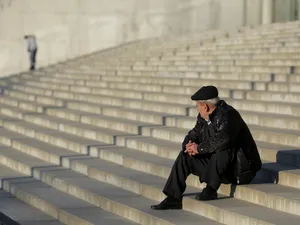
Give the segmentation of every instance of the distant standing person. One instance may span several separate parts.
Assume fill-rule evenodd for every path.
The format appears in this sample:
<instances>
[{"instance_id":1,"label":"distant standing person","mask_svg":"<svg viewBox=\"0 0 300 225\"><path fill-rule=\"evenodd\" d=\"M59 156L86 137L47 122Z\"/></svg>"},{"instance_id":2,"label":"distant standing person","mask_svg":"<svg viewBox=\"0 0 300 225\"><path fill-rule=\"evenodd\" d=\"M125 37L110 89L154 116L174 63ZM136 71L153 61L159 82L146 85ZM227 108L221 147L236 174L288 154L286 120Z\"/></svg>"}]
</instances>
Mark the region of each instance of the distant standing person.
<instances>
[{"instance_id":1,"label":"distant standing person","mask_svg":"<svg viewBox=\"0 0 300 225\"><path fill-rule=\"evenodd\" d=\"M27 40L28 47L28 51L30 56L30 70L35 70L36 57L37 51L38 49L35 35L26 35L25 34L24 39Z\"/></svg>"}]
</instances>

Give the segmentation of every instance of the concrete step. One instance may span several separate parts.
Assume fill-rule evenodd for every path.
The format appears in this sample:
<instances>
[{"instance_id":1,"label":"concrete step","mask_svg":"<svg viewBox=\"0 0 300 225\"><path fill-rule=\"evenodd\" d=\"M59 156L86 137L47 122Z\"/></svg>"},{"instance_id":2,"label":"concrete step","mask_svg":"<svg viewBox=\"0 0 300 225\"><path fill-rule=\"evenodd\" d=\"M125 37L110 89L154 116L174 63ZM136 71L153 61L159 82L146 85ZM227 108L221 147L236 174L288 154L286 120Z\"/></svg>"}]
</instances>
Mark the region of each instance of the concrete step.
<instances>
[{"instance_id":1,"label":"concrete step","mask_svg":"<svg viewBox=\"0 0 300 225\"><path fill-rule=\"evenodd\" d=\"M264 82L256 82L250 81L246 82L238 81L233 82L228 79L233 76L228 75L229 78L223 77L225 78L224 82L219 81L219 84L216 83L216 79L220 79L220 76L214 78L214 73L203 73L194 75L198 77L198 79L187 78L182 78L179 80L181 84L179 85L161 85L151 84L126 83L118 81L119 82L114 81L109 83L101 81L96 82L92 82L91 88L88 88L90 84L86 84L88 87L82 86L68 86L70 85L63 86L59 84L58 90L69 90L73 92L86 93L96 93L100 91L95 88L99 83L99 87L104 87L116 89L130 89L139 91L152 92L161 92L179 93L175 90L181 90L180 93L191 93L196 91L201 85L209 84L213 84L217 85L220 89L220 93L223 97L227 97L232 89L227 89L231 87L227 83L231 83L237 87L242 90L249 90L270 91L293 92L298 92L298 85L293 84L281 83L273 83L267 84ZM283 74L278 74L276 75L272 74L264 76L272 80L286 81L289 75ZM28 81L27 85L28 84L33 85L34 89L42 85L46 88L48 83L42 83L35 81ZM26 90L26 86L17 85L13 85L14 89L22 90ZM163 78L149 78L149 83L153 80L159 80ZM40 89L40 94L43 94L44 90ZM211 76L215 80L208 80ZM134 82L138 82L137 78L135 78ZM50 83L49 87L53 86ZM182 88L182 85L187 86ZM201 81L198 80L202 77ZM279 77L283 77L282 79ZM224 90L221 88L225 88Z\"/></svg>"},{"instance_id":2,"label":"concrete step","mask_svg":"<svg viewBox=\"0 0 300 225\"><path fill-rule=\"evenodd\" d=\"M85 195L93 195L93 204L99 205L97 199L101 194L103 200L118 202L123 201L119 198L112 197L116 190L120 194L130 195L133 198L138 198L144 203L140 196L158 201L163 200L163 195L161 192L161 186L165 183L165 179L160 178L134 171L134 170L122 168L107 162L87 157L75 157L67 159L71 168L79 171L97 180L97 181L73 172L69 170L65 170L58 173L60 167L49 168L45 169L36 167L36 159L32 166L30 162L33 158L25 155L21 156L7 155L6 159L15 163L25 165L29 164L28 169L32 169L34 176L40 179L54 187L57 187L60 181L59 189L72 195L76 194L70 192L70 188L76 188L76 193L86 193L79 197L91 202ZM249 216L249 209L238 213L234 210L224 208L224 202L218 205L217 201L210 203L205 203L195 200L187 196L184 200L184 209L190 211L195 210L199 207L206 208L217 208L219 212L214 215L211 213L199 212L197 209L197 214L205 216L222 223L229 224L224 218L220 220L220 213L227 213L228 219L235 215L235 219L229 222L243 219L245 216ZM286 218L291 218L296 219L297 217L276 211L260 207L260 209L269 214L271 213L275 214L279 213ZM255 206L248 203L234 199L227 199L228 203L234 204L239 204L250 208ZM249 219L256 221L267 220L264 222L272 222L265 219L262 212L261 214ZM189 188L188 192L196 192L199 190L194 188ZM103 188L104 185L110 193L104 193ZM126 199L126 205L123 210L125 210L127 205L133 206ZM203 222L212 222L201 217L197 220L203 219ZM190 218L198 219L196 215L194 217L190 214ZM55 177L56 181L52 181L51 177ZM183 210L176 213L184 212ZM122 210L120 206L118 210ZM134 197L135 193L138 196ZM151 211L154 213L157 211Z\"/></svg>"},{"instance_id":3,"label":"concrete step","mask_svg":"<svg viewBox=\"0 0 300 225\"><path fill-rule=\"evenodd\" d=\"M72 86L70 91L66 91L61 89L55 89L52 91L56 93L52 95L57 95L59 92L63 99L64 97L69 95L70 98L75 97L72 94L80 93L93 95L94 94L104 95L108 95L116 97L122 97L123 92L125 99L127 94L129 96L126 98L132 98L132 92L127 90L135 90L134 94L135 94L134 98L139 99L143 98L143 93L160 93L162 92L167 94L172 93L177 94L181 93L187 95L187 94L191 95L197 91L200 87L182 87L182 85L178 86L172 86L174 85L166 86L151 85L145 84L146 85L134 83L130 84L124 84L120 82L115 82L113 83L109 83L107 88L102 87L95 88L79 86ZM5 92L9 93L9 92L13 93L17 91L29 93L32 93L32 91L26 89L26 85L13 85L13 90L8 90ZM220 96L227 97L233 96L233 90L226 87L225 89L219 88ZM40 91L39 95L43 95L43 89L39 88L39 84L37 81L36 84L29 86L34 90L35 94L39 89ZM257 84L253 85L259 90L265 90L265 85L263 82L262 85ZM242 91L235 91L237 97L237 93L242 93ZM99 92L99 88L102 90ZM139 86L139 88L135 87Z\"/></svg>"},{"instance_id":4,"label":"concrete step","mask_svg":"<svg viewBox=\"0 0 300 225\"><path fill-rule=\"evenodd\" d=\"M15 98L21 99L25 101L32 102L36 102L41 104L45 104L51 106L61 107L65 105L66 104L65 101L58 99L52 98L48 96L43 95L37 95L25 93L23 91L9 90L4 90L4 95L6 95L10 97Z\"/></svg>"},{"instance_id":5,"label":"concrete step","mask_svg":"<svg viewBox=\"0 0 300 225\"><path fill-rule=\"evenodd\" d=\"M20 225L37 225L41 224L46 225L61 225L63 224L56 219L25 203L19 200L9 193L1 189L0 194L0 211L1 211L0 215L0 219L3 224ZM5 180L5 176L7 168L1 165L1 173L0 175L1 179Z\"/></svg>"},{"instance_id":6,"label":"concrete step","mask_svg":"<svg viewBox=\"0 0 300 225\"><path fill-rule=\"evenodd\" d=\"M93 125L83 123L79 123L58 118L45 115L40 116L38 115L28 115L25 120L29 123L33 123L37 125L47 127L47 124L57 124L57 130L62 133L71 134L77 136L86 138L92 140L96 140L107 143L111 144L115 144L117 137L128 136L133 136L138 134L121 131L125 129L129 130L134 128L131 123L132 127L126 127L128 124L121 124L119 125L116 123L119 129L111 127L105 127L107 122L104 121L104 125L101 127L98 126L101 124ZM100 121L100 117L98 121ZM113 124L113 119L112 122Z\"/></svg>"},{"instance_id":7,"label":"concrete step","mask_svg":"<svg viewBox=\"0 0 300 225\"><path fill-rule=\"evenodd\" d=\"M300 146L299 138L299 131L285 130L284 129L280 130L271 128L267 128L259 126L251 125L249 127L253 136L256 141L260 141L265 142L282 145L293 146L296 148ZM188 129L173 127L168 127L164 126L160 127L156 126L157 127L143 127L141 135L145 136L149 136L165 140L181 143L183 139L192 127Z\"/></svg>"},{"instance_id":8,"label":"concrete step","mask_svg":"<svg viewBox=\"0 0 300 225\"><path fill-rule=\"evenodd\" d=\"M135 121L127 119L113 117L95 114L89 113L84 113L69 109L50 109L45 113L48 115L52 117L56 117L64 119L69 120L75 121L81 123L95 126L105 128L121 131L126 133L135 134L137 135L140 134L140 130L142 127L149 126L153 126L153 124L149 123Z\"/></svg>"},{"instance_id":9,"label":"concrete step","mask_svg":"<svg viewBox=\"0 0 300 225\"><path fill-rule=\"evenodd\" d=\"M36 115L26 115L26 120L40 125L47 126L51 128L58 129L65 132L78 135L83 133L87 137L93 136L95 138L99 137L98 133L100 132L99 130L95 131L95 126L89 126L81 124L80 127L76 127L77 124L74 124L74 122L70 122L58 120L54 118ZM267 136L265 130L260 127L254 127L255 131L254 136L257 141L263 141L277 144L281 144L293 146L297 146L298 140L296 136L297 134L289 130L283 130L282 132L286 131L290 135L285 135L279 138L278 135L280 136L282 135L279 131L267 130ZM110 143L115 143L114 139L113 137L122 135L128 136L128 133L123 134L124 133L119 134L110 134L113 136L108 137L107 134L105 138L102 136L106 134L101 134L100 140ZM172 140L177 141L174 139L181 141L182 137L184 137L187 132L187 129L181 133L176 135ZM142 134L150 136L149 130L150 128L145 127ZM188 126L193 127L195 121L189 120ZM160 132L158 135L154 136L155 137L164 138ZM170 118L169 121L174 121L174 118ZM59 124L63 124L61 126L59 129ZM135 129L139 129L137 125ZM182 126L187 127L187 124ZM52 126L53 122L56 124ZM107 130L103 131L107 133ZM180 121L181 118L177 119ZM146 125L149 126L149 124Z\"/></svg>"},{"instance_id":10,"label":"concrete step","mask_svg":"<svg viewBox=\"0 0 300 225\"><path fill-rule=\"evenodd\" d=\"M289 77L289 82L292 83L296 83L296 85L299 81L300 83L300 75L298 74L292 74L294 75Z\"/></svg>"},{"instance_id":11,"label":"concrete step","mask_svg":"<svg viewBox=\"0 0 300 225\"><path fill-rule=\"evenodd\" d=\"M254 55L248 54L222 54L218 55L213 52L210 55L205 53L201 54L200 52L197 56L178 56L164 57L160 58L152 59L154 61L161 61L159 60L166 61L171 61L192 60L204 60L202 59L209 60L214 60L219 59L223 60L228 59L232 59L255 60L284 60L288 58L289 59L294 59L296 60L300 58L300 55L297 53L279 53L275 54L267 53ZM152 60L150 59L145 59L145 60L150 61Z\"/></svg>"},{"instance_id":12,"label":"concrete step","mask_svg":"<svg viewBox=\"0 0 300 225\"><path fill-rule=\"evenodd\" d=\"M158 102L165 101L167 97L168 102L172 101L173 98L175 103L182 103L191 104L190 96L184 95L178 95L161 93L149 92L144 93L140 92L139 93L144 96L142 97L146 100L149 100L160 101ZM88 101L97 103L106 104L111 104L121 106L122 104L122 100L124 99L112 98L108 98L110 99L105 98L101 99L99 95L97 99L96 97L95 99L96 95L89 95ZM84 98L87 98L88 94L73 94L69 92L58 91L54 93L57 98L68 99L72 99L80 100ZM234 93L227 90L227 95L233 96L236 98L243 98L244 96L243 92L235 91ZM113 91L119 95L120 95L120 90ZM224 93L222 92L224 91L220 90L220 94ZM178 101L178 98L182 99L180 100L182 101ZM59 99L56 100L59 101Z\"/></svg>"},{"instance_id":13,"label":"concrete step","mask_svg":"<svg viewBox=\"0 0 300 225\"><path fill-rule=\"evenodd\" d=\"M62 157L68 156L69 153L58 147L54 149L59 153L59 157L54 158L56 156L52 154L48 155L43 154L36 150L41 146L44 146L42 150L50 149L47 151L55 151L52 147L40 141L35 140L34 143L37 143L33 146L32 141L28 140L28 137L34 137L29 134L33 131L38 132L40 131L47 132L47 131L53 135L53 133L49 130L44 129L37 126L31 125L31 130L28 129L29 126L27 124L26 136L12 132L2 129L1 132L2 138L0 143L12 146L19 150L24 151L33 155L37 157L41 156L43 159L48 158L53 162L60 162ZM160 146L151 147L151 153L160 155L160 156L169 158L170 157L165 155L170 151L172 155L171 157L172 159L177 156L178 152L177 149L179 145L172 142L164 142L165 147L160 151L156 151ZM153 144L158 144L164 141L156 140L152 138L148 139L142 138L144 137L136 137L140 140L148 140L146 141L153 140ZM83 146L81 150L75 149L76 152L83 152L84 154L87 152L86 147ZM101 143L96 143L99 145L105 145L107 144ZM71 145L63 145L67 148ZM15 141L11 142L10 137ZM70 148L74 151L74 147ZM18 122L22 124L24 122ZM16 131L20 133L20 130ZM127 142L130 141L128 138ZM30 146L27 145L30 144Z\"/></svg>"},{"instance_id":14,"label":"concrete step","mask_svg":"<svg viewBox=\"0 0 300 225\"><path fill-rule=\"evenodd\" d=\"M300 91L300 86L299 84L287 83L271 83L267 84L267 90L271 92L288 92L299 93Z\"/></svg>"},{"instance_id":15,"label":"concrete step","mask_svg":"<svg viewBox=\"0 0 300 225\"><path fill-rule=\"evenodd\" d=\"M248 111L244 111L240 110L239 113L240 113L242 117L248 125L255 125L265 127L288 130L292 130L299 131L300 129L300 123L299 118L300 117L275 114L267 113L261 113ZM177 117L173 116L175 117L168 117L167 116L165 125L170 126L174 126L176 127L189 129L193 128L196 122L196 118L194 117L188 116L184 117L184 116Z\"/></svg>"},{"instance_id":16,"label":"concrete step","mask_svg":"<svg viewBox=\"0 0 300 225\"><path fill-rule=\"evenodd\" d=\"M254 102L257 106L258 104L263 105L261 101L260 103L255 102L257 98L260 98L264 100L268 101L272 99L270 96L274 96L274 101L280 101L283 97L286 101L288 97L290 102L296 102L297 98L293 92L293 94L277 93L271 94L267 92L246 92L245 95L251 97L247 97L251 100L252 98L253 104ZM174 94L153 93L149 92L150 93L144 93L143 96L145 100L153 101L164 101L168 100L169 103L171 100L176 98L176 102L180 103L181 102L187 104L192 101L189 100L189 96L183 94L174 96ZM58 97L64 98L67 97L72 98L70 99L77 98L82 98L82 94L73 94L76 96L66 96L71 94L68 92L62 93L64 92L59 92L61 93L57 93ZM242 93L243 92L241 92L236 91L231 93L226 95L231 95L234 97L238 98L242 98L244 94ZM114 99L114 103L117 104L122 105L121 100ZM197 89L196 87L194 90L190 89L182 90L184 91L192 93L193 91ZM171 87L171 88L165 90L172 92L174 92L176 88ZM61 100L56 98L51 101L54 102L64 102ZM293 106L294 105L288 105L288 107L292 108L292 107L296 109L297 105ZM239 103L234 98L229 101L235 103L233 102ZM280 104L276 104L276 110L281 105L283 104L281 102ZM253 107L249 106L249 104L243 104L246 106L248 105L248 109L249 108L253 109ZM17 105L17 103L13 102L14 103L10 103L10 105ZM220 90L220 95L223 94L221 93L226 94L221 91L223 90ZM269 109L268 105L264 105L264 108L268 107ZM280 114L283 113L288 113L286 112L281 112L280 110ZM179 97L181 101L177 101ZM106 103L108 101L102 100ZM269 105L271 104L272 106L272 103L268 103ZM238 110L241 107L237 107ZM117 89L115 92L118 93ZM89 101L93 101L95 100L91 100ZM194 112L196 113L195 109ZM246 102L249 103L251 102ZM275 111L271 112L272 113Z\"/></svg>"},{"instance_id":17,"label":"concrete step","mask_svg":"<svg viewBox=\"0 0 300 225\"><path fill-rule=\"evenodd\" d=\"M22 131L25 132L27 135L32 132L28 132L28 130ZM7 124L12 124L9 122L9 123L4 123L4 126L7 127ZM24 124L24 122L21 122L19 124L21 123L21 124ZM12 129L11 126L7 128ZM20 128L18 129L18 132L20 132ZM22 127L22 126L19 126L19 127ZM27 125L28 128L28 125ZM14 123L15 124L15 123ZM24 126L24 125L23 125ZM36 130L36 129L35 129ZM45 131L44 132L45 132Z\"/></svg>"},{"instance_id":18,"label":"concrete step","mask_svg":"<svg viewBox=\"0 0 300 225\"><path fill-rule=\"evenodd\" d=\"M133 192L124 190L104 182L97 181L88 177L59 166L52 165L47 167L47 162L34 158L25 154L19 153L15 155L4 153L5 162L9 167L11 162L18 165L25 165L33 178L28 179L22 178L29 183L34 182L39 187L49 192L35 193L35 188L29 191L31 198L43 197L44 202L50 202L53 192L58 193L56 198L52 200L59 200L61 196L66 196L72 199L75 197L77 202L72 203L77 206L86 205L90 208L94 208L95 212L87 214L90 216L96 213L98 217L103 217L103 219L110 219L109 224L115 224L118 222L124 224L134 224L123 219L124 218L139 224L182 224L189 216L189 224L194 224L200 221L204 224L211 225L218 224L208 219L185 211L170 211L166 213L159 212L149 209L149 205L154 203L154 200L149 200ZM173 217L176 214L181 216L181 219ZM57 203L67 204L70 200L66 202L60 201ZM26 195L25 190L21 195ZM9 187L12 183L7 182ZM91 224L95 224L95 219ZM44 185L40 180L46 183ZM135 204L138 200L139 204ZM96 224L100 224L100 220ZM106 224L105 220L101 220ZM10 152L14 150L9 149ZM32 187L33 185L26 185ZM48 186L49 184L52 188ZM61 193L61 191L66 193Z\"/></svg>"},{"instance_id":19,"label":"concrete step","mask_svg":"<svg viewBox=\"0 0 300 225\"><path fill-rule=\"evenodd\" d=\"M108 105L103 105L88 103L74 102L76 101L72 102L68 102L67 107L68 108L78 112L84 113L85 112L101 115L100 114L107 116L120 118L132 120L142 122L156 124L164 124L165 117L174 116L176 115L171 114L155 112L149 110L129 109L131 108L116 107Z\"/></svg>"},{"instance_id":20,"label":"concrete step","mask_svg":"<svg viewBox=\"0 0 300 225\"><path fill-rule=\"evenodd\" d=\"M246 87L240 87L241 91L235 89L234 91L231 89L224 90L224 96L222 96L223 92L222 87L220 90L220 96L225 97L230 96L231 98L240 99L255 100L268 101L297 103L300 97L299 93L278 93L262 91L244 91ZM182 98L185 102L189 100L191 103L189 96L181 94L179 95L157 92L146 92L136 91L132 92L125 89L117 89L113 90L103 89L99 89L94 91L98 93L91 93L97 95L109 95L115 97L122 97L121 95L122 93L124 98L144 99L146 100L167 101L164 99L168 98L169 101L175 98ZM214 84L210 82L206 83L206 81L201 81L194 79L182 79L182 85L189 87L196 87L192 89L187 89L187 92L190 93L194 91L203 85ZM76 94L71 94L72 92L60 91L56 93L56 97L61 98L65 98L65 96L71 98L79 95ZM265 84L259 85L258 83L255 88L264 90L266 88ZM175 86L172 90L172 88L166 88L162 89L173 93L176 88ZM249 83L251 90L254 84ZM228 88L225 82L223 87Z\"/></svg>"},{"instance_id":21,"label":"concrete step","mask_svg":"<svg viewBox=\"0 0 300 225\"><path fill-rule=\"evenodd\" d=\"M294 103L298 103L300 99L300 93L281 93L265 92L257 91L253 91L251 92L246 92L245 94L245 98L250 100L265 101L270 101L285 102Z\"/></svg>"},{"instance_id":22,"label":"concrete step","mask_svg":"<svg viewBox=\"0 0 300 225\"><path fill-rule=\"evenodd\" d=\"M278 102L274 102L259 100L251 100L239 99L229 98L231 99L222 98L230 105L237 109L237 110L244 111L263 113L267 113L279 115L283 115L296 116L294 117L300 116L300 110L299 104L295 103ZM195 106L188 108L188 115L191 116L195 118L198 114L197 110L196 110Z\"/></svg>"},{"instance_id":23,"label":"concrete step","mask_svg":"<svg viewBox=\"0 0 300 225\"><path fill-rule=\"evenodd\" d=\"M54 94L54 98L57 98L66 100L70 100L78 102L86 102L99 104L103 105L120 106L126 106L127 108L138 109L144 109L146 105L151 111L156 112L161 112L170 114L181 115L186 115L187 109L191 104L188 105L170 104L166 107L166 104L162 102L150 102L143 100L137 99L129 99L118 97L108 97L104 95L100 95L78 94L74 94L67 92L56 91ZM5 97L8 105L13 105L13 103L19 101L12 98ZM32 104L34 103L29 103Z\"/></svg>"},{"instance_id":24,"label":"concrete step","mask_svg":"<svg viewBox=\"0 0 300 225\"><path fill-rule=\"evenodd\" d=\"M133 71L158 71L162 72L175 71L183 72L187 71L192 72L237 72L241 73L243 72L248 73L252 72L253 73L288 73L292 72L290 66L269 66L267 67L259 66L214 66L204 65L206 66L133 66L132 69ZM122 68L116 68L112 66L110 67L106 66L105 69L117 69L122 70ZM131 71L131 67L127 69L123 71ZM90 71L85 71L88 72Z\"/></svg>"},{"instance_id":25,"label":"concrete step","mask_svg":"<svg viewBox=\"0 0 300 225\"><path fill-rule=\"evenodd\" d=\"M58 123L59 129L50 129L42 124L37 125L32 122L22 121L10 121L4 122L3 127L12 131L25 135L29 137L33 137L39 140L47 142L59 146L65 146L70 149L76 152L87 152L90 145L102 145L103 143L112 144L116 142L117 137L135 136L130 134L114 130L87 125L55 118L51 120ZM41 118L45 120L50 120L48 115Z\"/></svg>"},{"instance_id":26,"label":"concrete step","mask_svg":"<svg viewBox=\"0 0 300 225\"><path fill-rule=\"evenodd\" d=\"M11 88L6 90L11 90L11 89L15 90L24 91L30 94L48 96L52 96L53 93L52 88L47 88L53 86L53 88L57 87L63 90L69 90L69 89L65 87L68 87L68 85L54 84L48 83L46 87L45 84L41 82L37 83L35 79L25 79L27 80L23 80L22 83L18 82L19 83L14 83L8 88ZM24 83L27 84L31 84L29 83L33 82L36 84L36 88L32 88L32 87L28 85L24 85Z\"/></svg>"},{"instance_id":27,"label":"concrete step","mask_svg":"<svg viewBox=\"0 0 300 225\"><path fill-rule=\"evenodd\" d=\"M235 197L253 203L281 211L297 215L299 214L299 210L291 205L298 205L297 201L293 201L295 196L299 195L299 190L274 184L253 184L251 185L236 186L234 193ZM121 171L119 165L113 165L110 163L88 158L85 160L75 160L75 165L71 168L79 168L85 171L87 176L92 169L96 173L107 174L108 177L115 177L116 180L126 179L128 183L120 187L124 188L135 187L134 183L136 184L143 181L146 182L157 178L152 175L146 175L135 170L137 169L129 169L123 168ZM191 176L188 182L188 184L194 187L203 188L204 186L199 184L199 178L195 176ZM232 187L229 185L223 185L219 192L224 193L228 196L232 195ZM132 165L139 165L144 168L149 164L149 162L143 166L141 165L145 162L136 162L138 159L132 160ZM286 201L286 204L269 204L272 202ZM161 178L161 189L167 180L162 179ZM152 161L152 168L157 168L154 160ZM93 175L94 178L102 180L101 176ZM171 166L167 166L168 170L165 167L164 171L171 170ZM287 196L281 195L280 193L291 193ZM126 152L128 150L123 148L118 151ZM132 190L140 195L141 191L137 189L136 191ZM106 148L107 151L113 150L115 148ZM261 199L260 195L264 196L267 199ZM114 183L114 182L110 184L119 185ZM133 185L129 185L130 181ZM278 206L280 205L284 205L284 207ZM290 208L286 206L290 204ZM130 153L135 154L136 153L132 152ZM130 155L132 156L134 159L134 155ZM162 164L159 166L163 167Z\"/></svg>"},{"instance_id":28,"label":"concrete step","mask_svg":"<svg viewBox=\"0 0 300 225\"><path fill-rule=\"evenodd\" d=\"M0 132L2 136L0 141L1 145L5 145L13 148L19 151L40 159L46 160L48 162L56 164L60 164L65 157L77 155L86 155L88 151L83 148L79 151L76 152L69 150L68 146L64 146L60 147L54 144L51 145L45 142L40 141L36 139L33 139L28 136L2 128L0 128Z\"/></svg>"},{"instance_id":29,"label":"concrete step","mask_svg":"<svg viewBox=\"0 0 300 225\"><path fill-rule=\"evenodd\" d=\"M263 165L263 170L267 177L268 177L269 181L274 181L278 184L285 186L299 189L300 188L299 181L300 177L300 173L299 166L297 167L292 168L291 166L282 165L277 163L265 162Z\"/></svg>"},{"instance_id":30,"label":"concrete step","mask_svg":"<svg viewBox=\"0 0 300 225\"><path fill-rule=\"evenodd\" d=\"M2 127L4 122L7 121L9 121L14 120L12 121L16 120L20 120L17 118L15 118L11 116L6 116L1 113L0 114L0 127ZM3 105L0 105L0 109L1 107Z\"/></svg>"},{"instance_id":31,"label":"concrete step","mask_svg":"<svg viewBox=\"0 0 300 225\"><path fill-rule=\"evenodd\" d=\"M11 119L13 118L16 119L24 119L24 116L31 113L36 114L36 112L34 112L26 110L21 109L17 107L13 107L9 105L3 104L0 103L0 114L5 117L7 117Z\"/></svg>"},{"instance_id":32,"label":"concrete step","mask_svg":"<svg viewBox=\"0 0 300 225\"><path fill-rule=\"evenodd\" d=\"M111 146L101 147L91 147L90 155L124 166L124 167L133 169L157 176L166 178L169 176L171 168L174 162L174 159L164 158L160 157L161 153L150 153L144 152L139 149L131 149L122 147ZM277 183L289 187L296 188L300 188L298 181L299 167L287 166L274 162L269 162L265 161L263 165L262 169L258 174L254 182L255 183L262 182ZM188 184L196 187L203 188L204 186L198 182L199 180L196 176L191 175L190 179L187 180ZM229 185L222 185L219 191L221 193L230 196L230 189ZM178 154L180 150L179 150L174 154ZM141 142L146 139L140 139ZM239 198L240 194L235 197ZM148 144L147 141L143 143ZM237 186L242 188L244 186Z\"/></svg>"},{"instance_id":33,"label":"concrete step","mask_svg":"<svg viewBox=\"0 0 300 225\"><path fill-rule=\"evenodd\" d=\"M300 65L298 60L287 59L273 60L264 60L260 59L262 60L248 60L250 61L244 60L237 60L235 61L235 65L240 66L264 66L262 65L269 66L298 66Z\"/></svg>"},{"instance_id":34,"label":"concrete step","mask_svg":"<svg viewBox=\"0 0 300 225\"><path fill-rule=\"evenodd\" d=\"M200 51L199 49L197 50L176 52L175 55L178 56L197 56L206 53L210 54L213 53L216 55L227 54L257 54L276 53L297 53L299 52L299 48L291 47L276 47L272 48L253 48L233 49L229 49L223 50L225 49L213 50L204 50Z\"/></svg>"},{"instance_id":35,"label":"concrete step","mask_svg":"<svg viewBox=\"0 0 300 225\"><path fill-rule=\"evenodd\" d=\"M119 216L112 214L84 201L66 194L34 178L29 175L15 171L5 166L1 166L1 178L4 174L7 178L3 180L2 188L26 203L40 210L44 213L49 215L51 219L45 216L39 221L39 216L33 219L31 214L23 217L29 217L28 221L20 221L21 223L30 225L39 224L51 225L62 224L74 225L75 224L97 224L101 223L108 224L114 224L118 223L127 224L136 224ZM18 217L23 215L27 211L19 211ZM53 169L59 169L59 167L54 167Z\"/></svg>"},{"instance_id":36,"label":"concrete step","mask_svg":"<svg viewBox=\"0 0 300 225\"><path fill-rule=\"evenodd\" d=\"M122 71L117 71L117 76L124 76L128 77L132 76L139 77L154 77L160 80L163 77L179 77L176 79L185 78L200 78L204 80L206 79L211 80L236 80L240 81L261 82L273 81L276 82L286 82L288 77L293 77L296 75L286 74L280 74L260 73L230 73L222 72L224 73L212 72L200 72L202 73L194 72L162 72L134 71L130 72ZM89 87L93 83L90 81L91 84L86 83ZM105 72L110 72L108 71L102 71ZM84 74L83 72L79 74ZM169 84L164 84L167 85Z\"/></svg>"},{"instance_id":37,"label":"concrete step","mask_svg":"<svg viewBox=\"0 0 300 225\"><path fill-rule=\"evenodd\" d=\"M192 60L194 59L175 61L177 60L171 61L154 61L145 63L141 63L139 60L138 63L134 63L134 66L188 66L271 66L300 66L299 62L295 59L276 59L278 60L270 59L261 59L257 60L253 59L234 59L230 58L232 59L210 59Z\"/></svg>"},{"instance_id":38,"label":"concrete step","mask_svg":"<svg viewBox=\"0 0 300 225\"><path fill-rule=\"evenodd\" d=\"M42 104L30 101L23 100L15 97L3 96L0 97L0 102L1 104L5 104L9 106L17 107L19 108L27 111L40 113L44 112L45 109L51 107L56 107L52 105Z\"/></svg>"},{"instance_id":39,"label":"concrete step","mask_svg":"<svg viewBox=\"0 0 300 225\"><path fill-rule=\"evenodd\" d=\"M187 133L182 132L182 136L179 138L177 143L172 141L165 140L160 138L138 136L136 137L126 137L124 145L125 147L139 150L144 152L157 155L163 158L167 158L175 160L181 148L181 143ZM258 141L256 141L260 154L261 158L266 161L273 162L277 162L284 165L296 167L299 167L300 163L299 158L299 152L296 147L291 146L287 146L269 143Z\"/></svg>"}]
</instances>

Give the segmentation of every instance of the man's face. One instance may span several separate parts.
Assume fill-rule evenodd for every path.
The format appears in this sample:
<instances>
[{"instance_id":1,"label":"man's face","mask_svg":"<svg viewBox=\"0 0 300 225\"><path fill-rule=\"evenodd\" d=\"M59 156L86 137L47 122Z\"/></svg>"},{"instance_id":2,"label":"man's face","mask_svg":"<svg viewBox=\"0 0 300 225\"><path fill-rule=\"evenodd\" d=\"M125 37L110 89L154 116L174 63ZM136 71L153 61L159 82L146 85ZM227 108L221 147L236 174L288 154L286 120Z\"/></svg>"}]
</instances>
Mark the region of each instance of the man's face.
<instances>
[{"instance_id":1,"label":"man's face","mask_svg":"<svg viewBox=\"0 0 300 225\"><path fill-rule=\"evenodd\" d=\"M202 103L199 101L196 102L197 109L203 119L207 120L209 115L208 112L208 108L207 104L203 103Z\"/></svg>"}]
</instances>

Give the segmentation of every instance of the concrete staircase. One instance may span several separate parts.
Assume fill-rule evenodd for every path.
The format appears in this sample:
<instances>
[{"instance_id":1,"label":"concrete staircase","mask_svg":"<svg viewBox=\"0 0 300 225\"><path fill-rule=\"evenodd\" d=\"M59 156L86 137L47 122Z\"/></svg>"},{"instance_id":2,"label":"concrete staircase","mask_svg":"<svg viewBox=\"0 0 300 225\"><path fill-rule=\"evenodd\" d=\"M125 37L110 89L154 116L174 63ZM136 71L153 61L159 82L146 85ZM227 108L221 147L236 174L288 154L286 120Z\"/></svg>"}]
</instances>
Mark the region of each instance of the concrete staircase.
<instances>
[{"instance_id":1,"label":"concrete staircase","mask_svg":"<svg viewBox=\"0 0 300 225\"><path fill-rule=\"evenodd\" d=\"M246 225L300 224L300 113L300 44L299 39L300 23L284 23L252 28L244 28L228 34L220 31L173 38L161 38L135 42L56 65L39 71L1 79L0 116L0 173L2 189L27 204L32 216L30 224L149 224L196 224L211 225L215 224ZM190 96L202 86L212 84L219 88L221 97L239 110L248 124L260 150L263 167L252 184L240 186L222 185L219 192L221 198L215 201L201 202L194 199L194 195L204 187L195 176L191 175L187 180L188 186L183 202L184 211L152 211L149 206L165 198L161 191L170 172L173 163L180 150L184 136L195 125L197 113ZM44 223L38 218L46 218Z\"/></svg>"}]
</instances>

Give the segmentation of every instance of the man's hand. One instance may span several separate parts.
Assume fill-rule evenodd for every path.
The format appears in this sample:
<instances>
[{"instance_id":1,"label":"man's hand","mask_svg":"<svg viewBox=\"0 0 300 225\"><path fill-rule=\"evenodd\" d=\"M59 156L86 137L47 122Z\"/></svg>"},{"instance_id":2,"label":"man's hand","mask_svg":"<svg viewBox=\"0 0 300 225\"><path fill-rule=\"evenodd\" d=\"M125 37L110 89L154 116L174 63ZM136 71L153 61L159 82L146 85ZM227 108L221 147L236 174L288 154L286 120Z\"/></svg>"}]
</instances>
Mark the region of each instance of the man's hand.
<instances>
[{"instance_id":1,"label":"man's hand","mask_svg":"<svg viewBox=\"0 0 300 225\"><path fill-rule=\"evenodd\" d=\"M197 151L198 145L190 140L186 145L186 148L185 153L188 153L190 156L198 154L198 149Z\"/></svg>"},{"instance_id":2,"label":"man's hand","mask_svg":"<svg viewBox=\"0 0 300 225\"><path fill-rule=\"evenodd\" d=\"M194 155L199 154L198 149L197 151L198 147L198 144L194 143L193 142L191 148L190 146L191 151L191 155Z\"/></svg>"}]
</instances>

